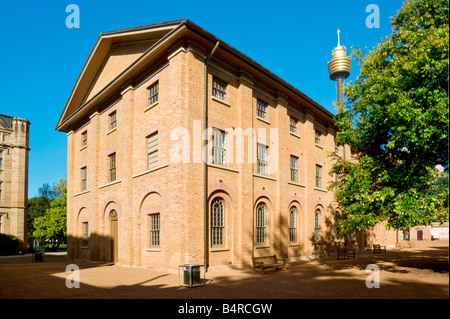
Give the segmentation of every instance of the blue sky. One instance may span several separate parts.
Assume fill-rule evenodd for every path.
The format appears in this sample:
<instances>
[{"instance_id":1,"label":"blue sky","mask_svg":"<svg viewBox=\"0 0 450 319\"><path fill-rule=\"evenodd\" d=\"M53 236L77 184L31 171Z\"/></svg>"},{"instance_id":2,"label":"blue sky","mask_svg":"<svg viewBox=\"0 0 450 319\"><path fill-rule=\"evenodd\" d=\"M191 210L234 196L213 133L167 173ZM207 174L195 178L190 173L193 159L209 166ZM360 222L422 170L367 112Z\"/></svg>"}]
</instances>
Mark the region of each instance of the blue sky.
<instances>
[{"instance_id":1,"label":"blue sky","mask_svg":"<svg viewBox=\"0 0 450 319\"><path fill-rule=\"evenodd\" d=\"M328 79L327 61L331 60L331 51L337 44L337 29L341 29L341 44L346 46L348 50L352 47L371 49L391 32L390 19L401 7L404 2L399 0L295 1L242 1L153 1L131 0L124 1L60 0L23 0L19 1L3 1L0 7L0 27L3 35L0 56L2 99L0 103L0 113L29 119L31 123L29 177L29 197L37 196L39 187L44 183L52 183L62 177L66 177L67 134L53 130L78 76L100 33L178 19L187 18L234 47L285 80L335 114L333 103L336 99L335 83ZM70 4L77 4L80 10L80 29L70 29L66 27L66 7ZM370 28L366 27L366 7L370 4L376 4L380 10L380 28ZM347 81L354 80L359 72L357 63L353 61L351 74Z\"/></svg>"}]
</instances>

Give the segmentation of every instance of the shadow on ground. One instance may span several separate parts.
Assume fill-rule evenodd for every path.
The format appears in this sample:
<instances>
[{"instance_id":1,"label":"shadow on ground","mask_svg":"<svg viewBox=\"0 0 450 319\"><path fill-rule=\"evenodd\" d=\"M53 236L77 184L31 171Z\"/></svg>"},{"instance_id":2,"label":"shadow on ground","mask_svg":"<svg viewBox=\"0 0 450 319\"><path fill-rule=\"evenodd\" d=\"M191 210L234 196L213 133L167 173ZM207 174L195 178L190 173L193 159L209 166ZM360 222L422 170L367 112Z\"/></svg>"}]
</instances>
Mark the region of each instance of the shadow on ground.
<instances>
[{"instance_id":1,"label":"shadow on ground","mask_svg":"<svg viewBox=\"0 0 450 319\"><path fill-rule=\"evenodd\" d=\"M397 299L449 299L448 254L448 240L447 242L413 249L389 250L385 253L375 255L370 252L358 252L356 259L338 261L334 255L310 261L301 261L289 264L288 270L279 272L269 271L264 275L255 274L249 269L230 269L212 270L208 272L206 285L202 287L188 288L178 286L178 274L173 271L164 271L114 265L76 262L80 269L80 288L66 288L66 279L69 274L65 272L66 265L72 263L63 256L46 256L43 263L34 263L31 257L0 258L0 298L5 299L28 298L35 299L75 298L88 299L227 299ZM371 274L365 270L368 264L376 264L380 270L380 288L366 288L366 277Z\"/></svg>"}]
</instances>

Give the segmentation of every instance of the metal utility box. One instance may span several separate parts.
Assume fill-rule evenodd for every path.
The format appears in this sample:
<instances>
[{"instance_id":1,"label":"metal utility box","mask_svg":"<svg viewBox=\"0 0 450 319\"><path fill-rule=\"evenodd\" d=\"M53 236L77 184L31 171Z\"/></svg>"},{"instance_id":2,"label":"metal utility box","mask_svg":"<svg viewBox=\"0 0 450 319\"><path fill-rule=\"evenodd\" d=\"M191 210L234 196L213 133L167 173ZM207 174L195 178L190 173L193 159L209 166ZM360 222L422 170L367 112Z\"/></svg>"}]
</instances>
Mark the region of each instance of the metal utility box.
<instances>
[{"instance_id":1,"label":"metal utility box","mask_svg":"<svg viewBox=\"0 0 450 319\"><path fill-rule=\"evenodd\" d=\"M42 262L43 260L43 253L40 251L36 251L34 254L34 261L37 262Z\"/></svg>"},{"instance_id":2,"label":"metal utility box","mask_svg":"<svg viewBox=\"0 0 450 319\"><path fill-rule=\"evenodd\" d=\"M201 278L201 267L204 267L204 265L192 264L187 264L183 265L179 265L178 272L178 276L179 284L180 286L191 287L195 287L204 285L205 281L205 278ZM183 281L181 283L181 279L182 277ZM203 270L204 275L205 277L205 273Z\"/></svg>"}]
</instances>

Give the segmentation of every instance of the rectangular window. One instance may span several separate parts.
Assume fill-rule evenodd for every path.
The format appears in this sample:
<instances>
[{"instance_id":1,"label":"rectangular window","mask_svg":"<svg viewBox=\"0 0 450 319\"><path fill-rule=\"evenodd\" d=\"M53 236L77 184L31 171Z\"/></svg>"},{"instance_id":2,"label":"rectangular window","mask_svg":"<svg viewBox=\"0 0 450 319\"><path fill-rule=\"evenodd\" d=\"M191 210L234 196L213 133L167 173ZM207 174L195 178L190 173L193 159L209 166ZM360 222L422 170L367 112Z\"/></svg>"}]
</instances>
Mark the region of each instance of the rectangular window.
<instances>
[{"instance_id":1,"label":"rectangular window","mask_svg":"<svg viewBox=\"0 0 450 319\"><path fill-rule=\"evenodd\" d=\"M149 87L148 92L148 105L151 105L157 102L158 102L159 96L159 82L157 82L155 83Z\"/></svg>"},{"instance_id":2,"label":"rectangular window","mask_svg":"<svg viewBox=\"0 0 450 319\"><path fill-rule=\"evenodd\" d=\"M267 151L268 147L266 145L258 143L257 148L257 170L258 174L267 174Z\"/></svg>"},{"instance_id":3,"label":"rectangular window","mask_svg":"<svg viewBox=\"0 0 450 319\"><path fill-rule=\"evenodd\" d=\"M147 137L148 152L147 150L148 165L148 169L150 169L156 167L158 163L158 134L157 132Z\"/></svg>"},{"instance_id":4,"label":"rectangular window","mask_svg":"<svg viewBox=\"0 0 450 319\"><path fill-rule=\"evenodd\" d=\"M150 235L149 233L150 239L149 238L150 243L150 247L159 247L160 245L160 213L155 213L157 214L152 214L149 216L150 222L149 220L150 228Z\"/></svg>"},{"instance_id":5,"label":"rectangular window","mask_svg":"<svg viewBox=\"0 0 450 319\"><path fill-rule=\"evenodd\" d=\"M319 188L320 189L322 185L322 179L321 181L322 173L322 166L318 165L316 165L316 188Z\"/></svg>"},{"instance_id":6,"label":"rectangular window","mask_svg":"<svg viewBox=\"0 0 450 319\"><path fill-rule=\"evenodd\" d=\"M116 153L113 153L109 155L109 181L112 182L116 180Z\"/></svg>"},{"instance_id":7,"label":"rectangular window","mask_svg":"<svg viewBox=\"0 0 450 319\"><path fill-rule=\"evenodd\" d=\"M257 117L261 118L262 119L266 119L267 115L267 103L264 102L258 99L257 102Z\"/></svg>"},{"instance_id":8,"label":"rectangular window","mask_svg":"<svg viewBox=\"0 0 450 319\"><path fill-rule=\"evenodd\" d=\"M89 231L88 222L83 222L82 225L83 239L82 246L88 246L89 240Z\"/></svg>"},{"instance_id":9,"label":"rectangular window","mask_svg":"<svg viewBox=\"0 0 450 319\"><path fill-rule=\"evenodd\" d=\"M290 158L290 163L291 177L291 181L296 182L298 181L298 158L294 156L291 155Z\"/></svg>"},{"instance_id":10,"label":"rectangular window","mask_svg":"<svg viewBox=\"0 0 450 319\"><path fill-rule=\"evenodd\" d=\"M85 131L81 133L81 143L82 147L86 146L87 144L87 131Z\"/></svg>"},{"instance_id":11,"label":"rectangular window","mask_svg":"<svg viewBox=\"0 0 450 319\"><path fill-rule=\"evenodd\" d=\"M3 182L0 182L0 200L2 200L2 188Z\"/></svg>"},{"instance_id":12,"label":"rectangular window","mask_svg":"<svg viewBox=\"0 0 450 319\"><path fill-rule=\"evenodd\" d=\"M213 163L220 164L225 164L226 140L226 134L224 131L214 128L213 129Z\"/></svg>"},{"instance_id":13,"label":"rectangular window","mask_svg":"<svg viewBox=\"0 0 450 319\"><path fill-rule=\"evenodd\" d=\"M217 98L223 100L227 99L226 98L226 91L227 83L216 78L213 79L212 95Z\"/></svg>"},{"instance_id":14,"label":"rectangular window","mask_svg":"<svg viewBox=\"0 0 450 319\"><path fill-rule=\"evenodd\" d=\"M2 169L3 154L2 150L1 152L0 150L0 169Z\"/></svg>"},{"instance_id":15,"label":"rectangular window","mask_svg":"<svg viewBox=\"0 0 450 319\"><path fill-rule=\"evenodd\" d=\"M316 130L315 131L315 144L320 146L321 144L321 135L322 135L320 131Z\"/></svg>"},{"instance_id":16,"label":"rectangular window","mask_svg":"<svg viewBox=\"0 0 450 319\"><path fill-rule=\"evenodd\" d=\"M81 167L81 191L85 191L87 188L87 167L83 167L82 169Z\"/></svg>"},{"instance_id":17,"label":"rectangular window","mask_svg":"<svg viewBox=\"0 0 450 319\"><path fill-rule=\"evenodd\" d=\"M113 112L109 115L110 121L110 130L111 130L117 127L117 112L115 111Z\"/></svg>"},{"instance_id":18,"label":"rectangular window","mask_svg":"<svg viewBox=\"0 0 450 319\"><path fill-rule=\"evenodd\" d=\"M290 132L296 134L298 134L298 128L297 130L298 120L292 117L290 117Z\"/></svg>"}]
</instances>

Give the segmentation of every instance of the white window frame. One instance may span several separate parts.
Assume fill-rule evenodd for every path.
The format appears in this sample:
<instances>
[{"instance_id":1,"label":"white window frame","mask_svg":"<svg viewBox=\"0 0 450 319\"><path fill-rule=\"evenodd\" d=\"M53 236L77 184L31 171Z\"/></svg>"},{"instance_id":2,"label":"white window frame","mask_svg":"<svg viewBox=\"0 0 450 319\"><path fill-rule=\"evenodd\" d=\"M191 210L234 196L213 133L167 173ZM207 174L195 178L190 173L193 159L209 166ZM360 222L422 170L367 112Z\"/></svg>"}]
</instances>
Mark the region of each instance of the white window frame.
<instances>
[{"instance_id":1,"label":"white window frame","mask_svg":"<svg viewBox=\"0 0 450 319\"><path fill-rule=\"evenodd\" d=\"M109 126L110 130L112 130L116 128L117 128L117 111L114 111L109 114Z\"/></svg>"},{"instance_id":2,"label":"white window frame","mask_svg":"<svg viewBox=\"0 0 450 319\"><path fill-rule=\"evenodd\" d=\"M158 211L158 213L149 214L149 247L152 248L159 248L161 245L161 215Z\"/></svg>"},{"instance_id":3,"label":"white window frame","mask_svg":"<svg viewBox=\"0 0 450 319\"><path fill-rule=\"evenodd\" d=\"M227 135L226 132L216 128L213 128L213 133L212 137L213 141L213 149L212 160L214 164L220 164L225 165L226 163L226 139Z\"/></svg>"},{"instance_id":4,"label":"white window frame","mask_svg":"<svg viewBox=\"0 0 450 319\"><path fill-rule=\"evenodd\" d=\"M259 99L257 99L257 117L259 118L267 121L267 115L268 103L265 102Z\"/></svg>"},{"instance_id":5,"label":"white window frame","mask_svg":"<svg viewBox=\"0 0 450 319\"><path fill-rule=\"evenodd\" d=\"M297 243L297 208L296 206L292 206L289 211L289 242L292 243Z\"/></svg>"},{"instance_id":6,"label":"white window frame","mask_svg":"<svg viewBox=\"0 0 450 319\"><path fill-rule=\"evenodd\" d=\"M298 162L299 158L293 155L291 155L290 158L290 165L291 179L289 179L293 182L298 182Z\"/></svg>"},{"instance_id":7,"label":"white window frame","mask_svg":"<svg viewBox=\"0 0 450 319\"><path fill-rule=\"evenodd\" d=\"M316 163L315 185L316 188L321 189L322 185L322 166L317 164Z\"/></svg>"},{"instance_id":8,"label":"white window frame","mask_svg":"<svg viewBox=\"0 0 450 319\"><path fill-rule=\"evenodd\" d=\"M108 156L109 164L109 182L112 182L116 180L117 176L116 163L117 165L116 156L116 152L112 153Z\"/></svg>"},{"instance_id":9,"label":"white window frame","mask_svg":"<svg viewBox=\"0 0 450 319\"><path fill-rule=\"evenodd\" d=\"M85 166L81 168L81 191L86 191L87 189L87 166Z\"/></svg>"},{"instance_id":10,"label":"white window frame","mask_svg":"<svg viewBox=\"0 0 450 319\"><path fill-rule=\"evenodd\" d=\"M320 209L316 209L314 217L314 238L316 242L319 242L320 240L321 221L320 218L321 213Z\"/></svg>"},{"instance_id":11,"label":"white window frame","mask_svg":"<svg viewBox=\"0 0 450 319\"><path fill-rule=\"evenodd\" d=\"M225 207L223 199L217 198L212 201L211 206L211 218L210 222L211 228L211 247L221 247L225 246Z\"/></svg>"},{"instance_id":12,"label":"white window frame","mask_svg":"<svg viewBox=\"0 0 450 319\"><path fill-rule=\"evenodd\" d=\"M322 132L316 129L315 132L315 145L320 146L322 146Z\"/></svg>"},{"instance_id":13,"label":"white window frame","mask_svg":"<svg viewBox=\"0 0 450 319\"><path fill-rule=\"evenodd\" d=\"M267 174L268 162L268 146L264 144L258 143L257 146L257 170L258 174L266 175Z\"/></svg>"},{"instance_id":14,"label":"white window frame","mask_svg":"<svg viewBox=\"0 0 450 319\"><path fill-rule=\"evenodd\" d=\"M297 134L298 134L298 120L295 118L291 116L290 117L290 133Z\"/></svg>"},{"instance_id":15,"label":"white window frame","mask_svg":"<svg viewBox=\"0 0 450 319\"><path fill-rule=\"evenodd\" d=\"M148 135L146 139L147 143L147 169L151 169L157 167L158 165L158 161L159 141L159 136L158 132L155 132L149 135Z\"/></svg>"},{"instance_id":16,"label":"white window frame","mask_svg":"<svg viewBox=\"0 0 450 319\"><path fill-rule=\"evenodd\" d=\"M89 245L89 223L87 222L82 222L82 247L88 247Z\"/></svg>"},{"instance_id":17,"label":"white window frame","mask_svg":"<svg viewBox=\"0 0 450 319\"><path fill-rule=\"evenodd\" d=\"M148 87L148 106L150 106L158 102L159 100L159 81L157 81Z\"/></svg>"},{"instance_id":18,"label":"white window frame","mask_svg":"<svg viewBox=\"0 0 450 319\"><path fill-rule=\"evenodd\" d=\"M216 98L221 100L226 101L227 97L227 89L228 83L215 77L213 77L212 90L212 96Z\"/></svg>"},{"instance_id":19,"label":"white window frame","mask_svg":"<svg viewBox=\"0 0 450 319\"><path fill-rule=\"evenodd\" d=\"M262 245L266 244L267 240L267 208L266 204L261 202L257 205L256 210L256 224L255 222L256 229L255 240L257 245Z\"/></svg>"}]
</instances>

